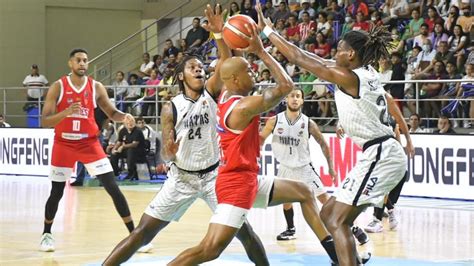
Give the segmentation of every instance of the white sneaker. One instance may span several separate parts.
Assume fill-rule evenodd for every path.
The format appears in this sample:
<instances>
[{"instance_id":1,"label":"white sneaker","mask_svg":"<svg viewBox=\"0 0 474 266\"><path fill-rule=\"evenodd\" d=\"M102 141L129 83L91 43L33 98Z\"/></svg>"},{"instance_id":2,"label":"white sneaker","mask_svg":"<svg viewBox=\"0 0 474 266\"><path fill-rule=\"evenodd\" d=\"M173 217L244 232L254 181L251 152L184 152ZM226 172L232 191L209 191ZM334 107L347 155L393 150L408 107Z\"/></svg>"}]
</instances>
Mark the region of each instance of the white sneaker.
<instances>
[{"instance_id":1,"label":"white sneaker","mask_svg":"<svg viewBox=\"0 0 474 266\"><path fill-rule=\"evenodd\" d=\"M380 220L374 218L372 222L371 222L364 228L366 232L373 233L378 233L383 231L383 226Z\"/></svg>"},{"instance_id":2,"label":"white sneaker","mask_svg":"<svg viewBox=\"0 0 474 266\"><path fill-rule=\"evenodd\" d=\"M153 248L153 245L150 243L147 244L141 247L136 251L139 253L150 253Z\"/></svg>"},{"instance_id":3,"label":"white sneaker","mask_svg":"<svg viewBox=\"0 0 474 266\"><path fill-rule=\"evenodd\" d=\"M54 243L54 239L51 233L44 233L41 238L40 247L40 251L47 252L52 252L55 250Z\"/></svg>"},{"instance_id":4,"label":"white sneaker","mask_svg":"<svg viewBox=\"0 0 474 266\"><path fill-rule=\"evenodd\" d=\"M458 120L454 120L453 123L453 128L458 128L459 126L459 121Z\"/></svg>"},{"instance_id":5,"label":"white sneaker","mask_svg":"<svg viewBox=\"0 0 474 266\"><path fill-rule=\"evenodd\" d=\"M464 120L463 123L463 128L470 128L471 127L471 123L467 120Z\"/></svg>"},{"instance_id":6,"label":"white sneaker","mask_svg":"<svg viewBox=\"0 0 474 266\"><path fill-rule=\"evenodd\" d=\"M388 211L389 215L389 222L390 230L396 230L398 225L398 220L396 219L395 210L396 209L393 209Z\"/></svg>"}]
</instances>

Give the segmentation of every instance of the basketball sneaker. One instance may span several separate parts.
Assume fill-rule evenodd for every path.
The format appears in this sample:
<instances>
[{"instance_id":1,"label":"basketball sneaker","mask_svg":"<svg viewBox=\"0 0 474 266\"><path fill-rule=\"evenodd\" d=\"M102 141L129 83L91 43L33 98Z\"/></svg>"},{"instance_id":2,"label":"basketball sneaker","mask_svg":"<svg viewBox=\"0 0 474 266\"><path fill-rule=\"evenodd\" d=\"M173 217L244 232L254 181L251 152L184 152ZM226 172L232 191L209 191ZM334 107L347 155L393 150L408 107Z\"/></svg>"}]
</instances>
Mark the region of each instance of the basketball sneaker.
<instances>
[{"instance_id":1,"label":"basketball sneaker","mask_svg":"<svg viewBox=\"0 0 474 266\"><path fill-rule=\"evenodd\" d=\"M141 247L136 251L139 253L150 253L153 248L153 245L150 243L147 244Z\"/></svg>"},{"instance_id":2,"label":"basketball sneaker","mask_svg":"<svg viewBox=\"0 0 474 266\"><path fill-rule=\"evenodd\" d=\"M360 254L359 253L360 261L359 260L358 265L365 265L371 258L371 253L369 252L365 252ZM337 262L331 261L331 266L339 266L339 264Z\"/></svg>"},{"instance_id":3,"label":"basketball sneaker","mask_svg":"<svg viewBox=\"0 0 474 266\"><path fill-rule=\"evenodd\" d=\"M51 233L44 233L41 238L40 247L40 251L47 252L52 252L55 250L54 243L54 239Z\"/></svg>"},{"instance_id":4,"label":"basketball sneaker","mask_svg":"<svg viewBox=\"0 0 474 266\"><path fill-rule=\"evenodd\" d=\"M352 232L355 237L361 246L362 245L363 245L369 241L369 237L368 236L364 231L364 230L357 226L353 226L352 228Z\"/></svg>"},{"instance_id":5,"label":"basketball sneaker","mask_svg":"<svg viewBox=\"0 0 474 266\"><path fill-rule=\"evenodd\" d=\"M383 231L383 226L381 222L381 221L376 218L374 218L372 222L371 222L365 227L365 231L371 233L378 233Z\"/></svg>"},{"instance_id":6,"label":"basketball sneaker","mask_svg":"<svg viewBox=\"0 0 474 266\"><path fill-rule=\"evenodd\" d=\"M371 253L369 252L364 252L360 254L359 255L359 256L361 260L361 264L364 265L371 259Z\"/></svg>"},{"instance_id":7,"label":"basketball sneaker","mask_svg":"<svg viewBox=\"0 0 474 266\"><path fill-rule=\"evenodd\" d=\"M388 211L389 215L389 224L390 230L396 230L398 225L398 221L395 214L395 209L393 209Z\"/></svg>"},{"instance_id":8,"label":"basketball sneaker","mask_svg":"<svg viewBox=\"0 0 474 266\"><path fill-rule=\"evenodd\" d=\"M277 240L284 241L289 240L296 239L295 234L295 227L291 228L289 228L281 233L277 236Z\"/></svg>"}]
</instances>

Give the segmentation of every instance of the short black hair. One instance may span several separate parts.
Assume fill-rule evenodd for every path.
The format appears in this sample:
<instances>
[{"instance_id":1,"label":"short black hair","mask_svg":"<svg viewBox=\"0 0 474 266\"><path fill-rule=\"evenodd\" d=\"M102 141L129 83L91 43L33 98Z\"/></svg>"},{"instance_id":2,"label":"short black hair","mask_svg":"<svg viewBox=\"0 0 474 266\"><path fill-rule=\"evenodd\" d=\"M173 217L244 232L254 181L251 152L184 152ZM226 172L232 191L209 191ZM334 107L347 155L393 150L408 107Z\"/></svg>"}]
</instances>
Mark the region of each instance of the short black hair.
<instances>
[{"instance_id":1,"label":"short black hair","mask_svg":"<svg viewBox=\"0 0 474 266\"><path fill-rule=\"evenodd\" d=\"M421 121L421 116L417 113L412 113L410 116L410 117L415 116L416 116L419 121Z\"/></svg>"},{"instance_id":2,"label":"short black hair","mask_svg":"<svg viewBox=\"0 0 474 266\"><path fill-rule=\"evenodd\" d=\"M305 95L305 94L302 88L298 87L295 87L294 90L299 91L301 92L302 96L303 100Z\"/></svg>"},{"instance_id":3,"label":"short black hair","mask_svg":"<svg viewBox=\"0 0 474 266\"><path fill-rule=\"evenodd\" d=\"M402 56L399 52L392 52L391 57L395 57L393 56L400 58L401 60Z\"/></svg>"},{"instance_id":4,"label":"short black hair","mask_svg":"<svg viewBox=\"0 0 474 266\"><path fill-rule=\"evenodd\" d=\"M425 23L422 23L420 27L420 28L423 27L429 28L429 25Z\"/></svg>"},{"instance_id":5,"label":"short black hair","mask_svg":"<svg viewBox=\"0 0 474 266\"><path fill-rule=\"evenodd\" d=\"M141 116L140 116L136 118L136 122L143 121L141 122L145 122L143 117Z\"/></svg>"},{"instance_id":6,"label":"short black hair","mask_svg":"<svg viewBox=\"0 0 474 266\"><path fill-rule=\"evenodd\" d=\"M422 50L422 48L420 46L416 45L417 46L413 47L412 51L413 50L417 49L420 53Z\"/></svg>"},{"instance_id":7,"label":"short black hair","mask_svg":"<svg viewBox=\"0 0 474 266\"><path fill-rule=\"evenodd\" d=\"M439 119L444 119L448 120L448 125L449 123L450 127L452 127L452 123L450 119L450 116L443 114L442 113L439 117Z\"/></svg>"},{"instance_id":8,"label":"short black hair","mask_svg":"<svg viewBox=\"0 0 474 266\"><path fill-rule=\"evenodd\" d=\"M69 57L71 58L74 57L76 53L83 53L88 54L88 53L85 49L81 48L75 48L69 53Z\"/></svg>"}]
</instances>

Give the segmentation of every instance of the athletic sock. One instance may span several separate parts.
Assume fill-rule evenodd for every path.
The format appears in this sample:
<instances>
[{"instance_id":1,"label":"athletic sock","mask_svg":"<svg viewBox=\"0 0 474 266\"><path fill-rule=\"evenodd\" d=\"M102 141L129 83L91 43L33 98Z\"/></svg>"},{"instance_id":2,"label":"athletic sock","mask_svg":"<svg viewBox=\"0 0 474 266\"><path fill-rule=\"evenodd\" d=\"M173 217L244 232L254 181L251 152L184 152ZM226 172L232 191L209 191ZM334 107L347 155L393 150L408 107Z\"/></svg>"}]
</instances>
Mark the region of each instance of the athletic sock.
<instances>
[{"instance_id":1,"label":"athletic sock","mask_svg":"<svg viewBox=\"0 0 474 266\"><path fill-rule=\"evenodd\" d=\"M291 208L287 210L284 209L284 214L287 224L287 228L289 229L294 228L294 219L293 221L294 213L293 208Z\"/></svg>"},{"instance_id":2,"label":"athletic sock","mask_svg":"<svg viewBox=\"0 0 474 266\"><path fill-rule=\"evenodd\" d=\"M389 199L385 205L388 210L390 210L394 209L394 205L392 204L390 200Z\"/></svg>"},{"instance_id":3,"label":"athletic sock","mask_svg":"<svg viewBox=\"0 0 474 266\"><path fill-rule=\"evenodd\" d=\"M326 251L333 262L338 263L337 255L334 243L332 236L328 235L326 238L321 241L321 244Z\"/></svg>"},{"instance_id":4,"label":"athletic sock","mask_svg":"<svg viewBox=\"0 0 474 266\"><path fill-rule=\"evenodd\" d=\"M384 208L382 208L374 207L374 214L375 218L376 218L380 221L382 221L384 210Z\"/></svg>"},{"instance_id":5,"label":"athletic sock","mask_svg":"<svg viewBox=\"0 0 474 266\"><path fill-rule=\"evenodd\" d=\"M51 233L51 231L52 223L46 223L45 221L44 225L44 229L43 234L47 233Z\"/></svg>"},{"instance_id":6,"label":"athletic sock","mask_svg":"<svg viewBox=\"0 0 474 266\"><path fill-rule=\"evenodd\" d=\"M125 223L125 224L127 228L130 233L134 230L134 225L133 221L132 221Z\"/></svg>"}]
</instances>

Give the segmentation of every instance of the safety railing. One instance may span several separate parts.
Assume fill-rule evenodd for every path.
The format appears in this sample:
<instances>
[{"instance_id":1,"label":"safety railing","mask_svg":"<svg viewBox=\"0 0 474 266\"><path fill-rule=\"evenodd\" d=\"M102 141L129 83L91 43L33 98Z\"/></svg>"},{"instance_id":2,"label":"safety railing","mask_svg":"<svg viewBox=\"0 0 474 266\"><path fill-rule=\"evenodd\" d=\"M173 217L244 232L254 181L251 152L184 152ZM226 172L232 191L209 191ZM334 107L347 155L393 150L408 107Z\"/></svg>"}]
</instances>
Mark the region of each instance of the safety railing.
<instances>
[{"instance_id":1,"label":"safety railing","mask_svg":"<svg viewBox=\"0 0 474 266\"><path fill-rule=\"evenodd\" d=\"M132 86L104 86L109 90L113 90L113 98L117 107L122 110L131 112L134 116L141 116L154 124L157 131L160 124L160 109L163 104L168 101L179 92L177 85L134 85ZM4 114L8 119L29 117L27 118L37 119L38 126L41 126L41 115L43 99L38 99L34 101L20 100L13 100L7 95L18 95L20 90L26 90L26 88L11 87L5 88L0 87L0 107L1 105L0 114ZM404 103L414 103L416 113L420 113L422 102L439 102L457 99L451 96L442 97L440 96L426 99L420 98L421 90L421 84L444 83L470 83L474 84L474 79L454 79L452 80L407 80L383 82L383 84L415 84L413 98L397 99L395 100ZM148 100L144 99L142 95L138 100L128 100L116 94L119 88L136 89L138 88L142 90L156 88L156 94ZM38 110L32 114L28 114L10 111L17 108L11 108L10 105L22 105L30 103ZM311 116L312 119L323 121L321 124L325 125L328 122L337 119L337 112L330 116ZM305 103L324 103L326 102L333 103L334 99L331 92L329 98L314 99L305 99ZM303 82L294 84L298 87L307 85L314 86L320 85L331 86L335 85L327 82ZM254 87L264 89L276 85L269 83L258 83ZM153 112L142 114L144 104L152 105ZM433 120L437 120L439 117L423 117L423 119ZM474 97L459 100L470 101L473 105ZM454 120L462 120L467 118L451 118ZM46 87L36 89L46 90ZM128 109L123 109L124 105ZM266 119L266 115L261 118Z\"/></svg>"},{"instance_id":2,"label":"safety railing","mask_svg":"<svg viewBox=\"0 0 474 266\"><path fill-rule=\"evenodd\" d=\"M190 4L192 0L184 0L171 10L140 30L130 35L123 40L119 42L97 56L90 60L89 75L93 76L96 80L109 84L113 82L114 74L118 71L122 71L126 73L132 71L137 70L141 63L143 53L148 51L151 55L163 53L161 49L164 45L167 38L173 40L185 38L181 34L186 34L192 25L183 25L183 18L191 16L194 11L184 12L186 5ZM179 29L166 36L162 33L169 31L169 27L176 27L175 22L159 28L159 22L169 18L173 18L178 19ZM199 6L195 8L199 10L204 10L204 6L209 2L204 2ZM222 1L221 5L226 5L230 0Z\"/></svg>"}]
</instances>

